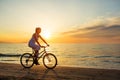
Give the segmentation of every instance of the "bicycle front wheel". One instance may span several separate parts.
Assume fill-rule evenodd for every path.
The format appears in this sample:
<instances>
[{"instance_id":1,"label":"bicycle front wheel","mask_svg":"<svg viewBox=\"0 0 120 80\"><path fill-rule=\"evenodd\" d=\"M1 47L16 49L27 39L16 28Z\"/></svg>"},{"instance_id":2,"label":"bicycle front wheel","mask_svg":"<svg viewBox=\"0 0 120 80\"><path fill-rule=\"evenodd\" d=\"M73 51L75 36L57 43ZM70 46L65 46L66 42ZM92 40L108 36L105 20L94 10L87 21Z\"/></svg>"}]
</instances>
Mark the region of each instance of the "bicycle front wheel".
<instances>
[{"instance_id":1,"label":"bicycle front wheel","mask_svg":"<svg viewBox=\"0 0 120 80\"><path fill-rule=\"evenodd\" d=\"M25 68L29 68L33 66L34 64L34 59L32 55L33 54L28 53L24 53L20 58L20 62L23 67Z\"/></svg>"},{"instance_id":2,"label":"bicycle front wheel","mask_svg":"<svg viewBox=\"0 0 120 80\"><path fill-rule=\"evenodd\" d=\"M43 63L46 68L51 69L55 68L57 64L57 59L55 55L51 53L46 53L48 54L44 55L43 59Z\"/></svg>"}]
</instances>

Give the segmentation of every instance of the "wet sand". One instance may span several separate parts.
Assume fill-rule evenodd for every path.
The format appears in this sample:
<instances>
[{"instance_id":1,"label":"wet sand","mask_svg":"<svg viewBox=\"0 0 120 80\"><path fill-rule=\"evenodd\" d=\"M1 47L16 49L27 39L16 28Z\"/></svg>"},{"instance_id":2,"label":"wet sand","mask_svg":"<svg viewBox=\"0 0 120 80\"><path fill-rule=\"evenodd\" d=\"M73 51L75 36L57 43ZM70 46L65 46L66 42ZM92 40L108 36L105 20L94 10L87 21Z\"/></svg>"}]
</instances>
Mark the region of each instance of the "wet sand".
<instances>
[{"instance_id":1,"label":"wet sand","mask_svg":"<svg viewBox=\"0 0 120 80\"><path fill-rule=\"evenodd\" d=\"M97 69L89 68L67 67L58 66L54 69L53 70L47 69L42 65L36 66L35 64L32 68L28 69L23 68L20 64L16 64L4 63L0 63L0 80L120 80L120 70L116 70L104 69Z\"/></svg>"}]
</instances>

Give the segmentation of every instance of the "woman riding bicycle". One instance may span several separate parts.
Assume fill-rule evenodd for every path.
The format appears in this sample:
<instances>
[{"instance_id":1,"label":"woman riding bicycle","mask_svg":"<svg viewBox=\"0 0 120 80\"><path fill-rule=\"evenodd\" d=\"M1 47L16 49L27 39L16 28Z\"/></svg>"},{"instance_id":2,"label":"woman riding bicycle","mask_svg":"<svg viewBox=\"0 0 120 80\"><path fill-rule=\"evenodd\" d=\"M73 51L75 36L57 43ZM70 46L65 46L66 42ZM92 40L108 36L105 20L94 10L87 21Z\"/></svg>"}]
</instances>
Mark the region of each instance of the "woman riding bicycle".
<instances>
[{"instance_id":1,"label":"woman riding bicycle","mask_svg":"<svg viewBox=\"0 0 120 80\"><path fill-rule=\"evenodd\" d=\"M45 43L46 43L47 47L48 46L50 45L42 38L40 34L41 33L41 29L42 28L38 27L35 29L35 33L31 36L33 37L29 40L28 46L32 48L35 52L34 56L35 56L34 64L35 62L36 65L40 65L39 64L37 59L40 48L41 47L42 47L38 41L38 37L39 38Z\"/></svg>"}]
</instances>

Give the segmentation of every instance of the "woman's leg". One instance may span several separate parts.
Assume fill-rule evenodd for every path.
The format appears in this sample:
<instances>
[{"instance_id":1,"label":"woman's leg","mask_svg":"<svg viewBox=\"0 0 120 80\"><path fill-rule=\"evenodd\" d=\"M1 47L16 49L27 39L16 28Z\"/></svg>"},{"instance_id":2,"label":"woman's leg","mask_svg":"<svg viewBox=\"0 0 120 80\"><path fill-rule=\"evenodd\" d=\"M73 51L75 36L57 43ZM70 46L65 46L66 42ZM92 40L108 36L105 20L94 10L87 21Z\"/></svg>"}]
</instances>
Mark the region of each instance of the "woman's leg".
<instances>
[{"instance_id":1,"label":"woman's leg","mask_svg":"<svg viewBox=\"0 0 120 80\"><path fill-rule=\"evenodd\" d=\"M35 55L34 53L35 59L35 64L38 65L39 65L37 57L38 57L40 48L38 45L35 45Z\"/></svg>"},{"instance_id":2,"label":"woman's leg","mask_svg":"<svg viewBox=\"0 0 120 80\"><path fill-rule=\"evenodd\" d=\"M36 50L35 49L35 53L34 56L37 57L38 57L38 52L40 51Z\"/></svg>"},{"instance_id":3,"label":"woman's leg","mask_svg":"<svg viewBox=\"0 0 120 80\"><path fill-rule=\"evenodd\" d=\"M38 50L35 50L35 55L34 53L35 58L34 63L37 65L39 65L38 61L37 57L38 59Z\"/></svg>"},{"instance_id":4,"label":"woman's leg","mask_svg":"<svg viewBox=\"0 0 120 80\"><path fill-rule=\"evenodd\" d=\"M37 58L39 54L40 46L35 44L29 44L29 48L30 46L33 50L34 48L35 54L34 53L35 58L34 62L37 66L39 64Z\"/></svg>"}]
</instances>

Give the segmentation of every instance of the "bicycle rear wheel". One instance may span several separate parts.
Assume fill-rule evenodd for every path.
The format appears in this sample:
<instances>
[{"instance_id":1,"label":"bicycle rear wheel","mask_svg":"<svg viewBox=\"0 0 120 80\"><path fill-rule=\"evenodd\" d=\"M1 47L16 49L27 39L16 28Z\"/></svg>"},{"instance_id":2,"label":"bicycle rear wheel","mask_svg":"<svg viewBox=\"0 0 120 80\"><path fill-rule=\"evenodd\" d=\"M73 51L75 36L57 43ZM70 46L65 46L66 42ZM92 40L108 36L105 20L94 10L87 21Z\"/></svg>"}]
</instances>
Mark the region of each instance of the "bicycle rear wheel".
<instances>
[{"instance_id":1,"label":"bicycle rear wheel","mask_svg":"<svg viewBox=\"0 0 120 80\"><path fill-rule=\"evenodd\" d=\"M47 53L47 54L43 56L43 63L46 68L51 69L55 68L57 64L57 59L55 55L51 53Z\"/></svg>"},{"instance_id":2,"label":"bicycle rear wheel","mask_svg":"<svg viewBox=\"0 0 120 80\"><path fill-rule=\"evenodd\" d=\"M25 68L29 68L33 66L34 64L34 59L32 55L33 54L28 53L24 53L20 58L20 62L23 67Z\"/></svg>"}]
</instances>

